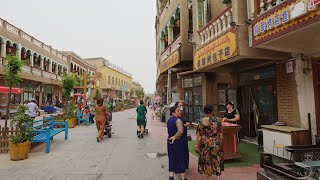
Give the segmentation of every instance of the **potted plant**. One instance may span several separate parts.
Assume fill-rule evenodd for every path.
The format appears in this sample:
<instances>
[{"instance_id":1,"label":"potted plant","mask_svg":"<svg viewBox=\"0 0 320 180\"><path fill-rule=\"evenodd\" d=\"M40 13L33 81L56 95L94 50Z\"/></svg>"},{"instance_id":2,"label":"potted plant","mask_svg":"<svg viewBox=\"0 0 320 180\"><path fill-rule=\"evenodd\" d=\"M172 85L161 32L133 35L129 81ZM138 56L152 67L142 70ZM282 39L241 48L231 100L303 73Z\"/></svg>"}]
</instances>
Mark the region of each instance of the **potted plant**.
<instances>
[{"instance_id":1,"label":"potted plant","mask_svg":"<svg viewBox=\"0 0 320 180\"><path fill-rule=\"evenodd\" d=\"M66 109L66 116L68 123L68 127L70 128L74 128L76 124L77 119L76 118L76 112L75 112L77 107L76 106L74 103L70 104Z\"/></svg>"},{"instance_id":2,"label":"potted plant","mask_svg":"<svg viewBox=\"0 0 320 180\"><path fill-rule=\"evenodd\" d=\"M33 138L33 119L26 115L25 112L27 108L25 106L21 105L18 108L17 114L16 115L13 119L10 124L13 128L17 130L16 134L12 137L10 139L9 149L10 159L15 161L18 160L22 160L28 158L29 153L31 145L31 141Z\"/></svg>"}]
</instances>

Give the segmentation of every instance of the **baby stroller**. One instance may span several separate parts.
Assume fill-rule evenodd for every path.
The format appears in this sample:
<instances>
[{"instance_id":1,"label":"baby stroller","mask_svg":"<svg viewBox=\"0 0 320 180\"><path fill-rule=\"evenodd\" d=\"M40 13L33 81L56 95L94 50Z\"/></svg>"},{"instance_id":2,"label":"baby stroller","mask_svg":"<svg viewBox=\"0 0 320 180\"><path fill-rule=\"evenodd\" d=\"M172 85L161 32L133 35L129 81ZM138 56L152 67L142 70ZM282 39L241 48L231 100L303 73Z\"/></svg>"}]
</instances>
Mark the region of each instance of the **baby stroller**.
<instances>
[{"instance_id":1,"label":"baby stroller","mask_svg":"<svg viewBox=\"0 0 320 180\"><path fill-rule=\"evenodd\" d=\"M109 138L111 138L113 133L112 130L112 125L110 121L111 117L109 113L108 112L107 119L104 129L104 135L105 135Z\"/></svg>"},{"instance_id":2,"label":"baby stroller","mask_svg":"<svg viewBox=\"0 0 320 180\"><path fill-rule=\"evenodd\" d=\"M144 133L142 134L147 135L148 135L148 129L146 129L147 119L148 118L145 118L146 124L144 126ZM137 129L137 135L139 135L140 130L139 132Z\"/></svg>"}]
</instances>

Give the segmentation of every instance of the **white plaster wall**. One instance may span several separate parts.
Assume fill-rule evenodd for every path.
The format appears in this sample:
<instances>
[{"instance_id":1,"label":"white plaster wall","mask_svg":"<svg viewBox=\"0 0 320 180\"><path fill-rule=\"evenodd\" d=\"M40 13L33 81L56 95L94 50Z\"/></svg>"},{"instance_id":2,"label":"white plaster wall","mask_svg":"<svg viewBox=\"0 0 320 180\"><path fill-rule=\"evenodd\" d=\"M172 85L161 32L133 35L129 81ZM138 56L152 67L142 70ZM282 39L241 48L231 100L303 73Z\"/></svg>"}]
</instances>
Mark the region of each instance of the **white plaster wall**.
<instances>
[{"instance_id":1,"label":"white plaster wall","mask_svg":"<svg viewBox=\"0 0 320 180\"><path fill-rule=\"evenodd\" d=\"M308 113L312 114L311 115L311 119L312 135L313 143L315 143L315 140L314 135L316 135L317 131L316 123L315 104L314 90L313 81L313 77L311 69L309 72L305 73L303 72L303 68L308 66L306 61L303 62L300 58L296 62L295 73L295 77L297 85L298 99L298 103L300 115L301 123L301 128L303 128L308 129L309 125L308 124ZM312 68L310 63L308 68Z\"/></svg>"}]
</instances>

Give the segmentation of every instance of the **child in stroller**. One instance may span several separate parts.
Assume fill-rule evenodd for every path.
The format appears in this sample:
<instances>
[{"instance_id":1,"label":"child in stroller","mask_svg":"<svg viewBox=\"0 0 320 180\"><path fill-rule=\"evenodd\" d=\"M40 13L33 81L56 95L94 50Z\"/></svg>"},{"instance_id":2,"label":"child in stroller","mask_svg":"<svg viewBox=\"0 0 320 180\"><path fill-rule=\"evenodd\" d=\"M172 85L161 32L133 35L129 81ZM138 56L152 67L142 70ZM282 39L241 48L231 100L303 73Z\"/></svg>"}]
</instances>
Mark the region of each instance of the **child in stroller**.
<instances>
[{"instance_id":1,"label":"child in stroller","mask_svg":"<svg viewBox=\"0 0 320 180\"><path fill-rule=\"evenodd\" d=\"M146 129L147 119L148 118L145 118L146 124L144 126L144 133L142 134L148 135L148 129ZM141 132L137 130L137 135L141 134L139 133Z\"/></svg>"},{"instance_id":2,"label":"child in stroller","mask_svg":"<svg viewBox=\"0 0 320 180\"><path fill-rule=\"evenodd\" d=\"M106 118L106 122L104 130L104 135L105 135L109 138L111 138L112 134L113 134L112 129L111 118L111 114L108 112L107 111Z\"/></svg>"}]
</instances>

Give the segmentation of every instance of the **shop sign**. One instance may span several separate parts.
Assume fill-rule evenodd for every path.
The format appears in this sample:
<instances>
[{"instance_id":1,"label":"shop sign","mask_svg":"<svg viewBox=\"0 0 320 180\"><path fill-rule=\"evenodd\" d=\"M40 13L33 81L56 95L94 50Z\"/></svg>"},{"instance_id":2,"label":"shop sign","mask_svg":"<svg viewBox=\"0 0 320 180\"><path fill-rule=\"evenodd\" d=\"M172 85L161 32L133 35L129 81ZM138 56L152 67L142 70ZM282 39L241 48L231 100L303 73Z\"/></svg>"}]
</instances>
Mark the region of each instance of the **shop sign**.
<instances>
[{"instance_id":1,"label":"shop sign","mask_svg":"<svg viewBox=\"0 0 320 180\"><path fill-rule=\"evenodd\" d=\"M253 36L257 36L266 32L281 25L285 24L293 20L306 14L308 10L306 0L297 0L294 4L289 4L281 9L277 11L276 11L263 19L257 22L253 27Z\"/></svg>"},{"instance_id":2,"label":"shop sign","mask_svg":"<svg viewBox=\"0 0 320 180\"><path fill-rule=\"evenodd\" d=\"M160 70L160 74L164 72L170 68L174 66L179 63L180 59L179 52L178 50L173 53L166 59L161 63L159 68Z\"/></svg>"},{"instance_id":3,"label":"shop sign","mask_svg":"<svg viewBox=\"0 0 320 180\"><path fill-rule=\"evenodd\" d=\"M316 9L316 6L320 4L320 0L310 0L309 6L309 10L311 11Z\"/></svg>"},{"instance_id":4,"label":"shop sign","mask_svg":"<svg viewBox=\"0 0 320 180\"><path fill-rule=\"evenodd\" d=\"M293 73L293 65L292 61L288 61L290 62L286 62L286 73Z\"/></svg>"},{"instance_id":5,"label":"shop sign","mask_svg":"<svg viewBox=\"0 0 320 180\"><path fill-rule=\"evenodd\" d=\"M214 64L218 62L226 60L230 58L238 55L237 34L236 32L230 31L213 41L209 44L205 46L197 51L196 52L194 56L194 70L198 70L210 65Z\"/></svg>"}]
</instances>

